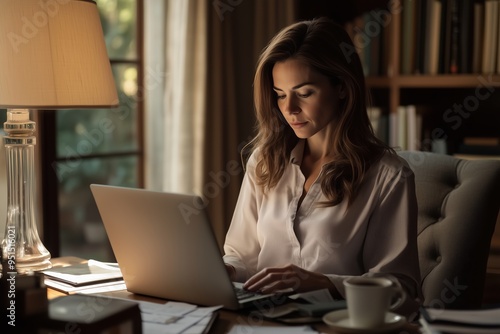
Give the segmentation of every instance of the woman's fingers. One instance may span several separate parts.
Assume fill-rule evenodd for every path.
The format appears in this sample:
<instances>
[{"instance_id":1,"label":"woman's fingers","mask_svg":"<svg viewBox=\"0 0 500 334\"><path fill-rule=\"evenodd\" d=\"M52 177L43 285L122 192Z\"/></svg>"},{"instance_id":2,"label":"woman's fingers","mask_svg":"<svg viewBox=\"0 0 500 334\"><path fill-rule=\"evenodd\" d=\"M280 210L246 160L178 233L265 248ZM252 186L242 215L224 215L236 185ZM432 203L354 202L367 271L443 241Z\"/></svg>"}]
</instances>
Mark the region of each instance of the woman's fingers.
<instances>
[{"instance_id":1,"label":"woman's fingers","mask_svg":"<svg viewBox=\"0 0 500 334\"><path fill-rule=\"evenodd\" d=\"M327 276L320 273L312 272L293 265L287 265L287 266L275 268L265 268L253 276L245 283L243 287L250 291L265 293L279 292L286 293L294 292L297 293L321 289L325 288L329 290L332 295L336 298L342 298L337 289Z\"/></svg>"},{"instance_id":2,"label":"woman's fingers","mask_svg":"<svg viewBox=\"0 0 500 334\"><path fill-rule=\"evenodd\" d=\"M294 265L288 265L288 266L277 268L268 268L264 269L252 277L244 284L244 288L253 291L258 291L266 293L282 290L287 290L294 291L299 289L303 279L306 279L308 275L303 275L302 270Z\"/></svg>"}]
</instances>

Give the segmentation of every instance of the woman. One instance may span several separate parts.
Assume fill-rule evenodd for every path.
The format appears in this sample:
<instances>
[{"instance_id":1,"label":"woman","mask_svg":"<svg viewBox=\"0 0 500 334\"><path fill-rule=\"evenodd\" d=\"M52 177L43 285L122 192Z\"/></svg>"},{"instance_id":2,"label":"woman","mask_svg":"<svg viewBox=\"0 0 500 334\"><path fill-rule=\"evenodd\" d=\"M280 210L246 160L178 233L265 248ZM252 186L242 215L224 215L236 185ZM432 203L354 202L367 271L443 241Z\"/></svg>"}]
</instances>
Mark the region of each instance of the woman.
<instances>
[{"instance_id":1,"label":"woman","mask_svg":"<svg viewBox=\"0 0 500 334\"><path fill-rule=\"evenodd\" d=\"M225 253L224 260L233 280L245 282L245 289L266 293L286 289L301 292L327 287L334 297L344 298L343 280L350 276L385 274L394 276L414 299L420 296L420 277L417 250L417 209L413 174L405 162L389 147L375 137L367 115L365 82L360 60L348 35L341 27L326 18L292 24L278 33L264 50L259 60L254 81L254 98L258 124L258 133L252 143L253 151L247 163L246 172L224 247Z\"/></svg>"}]
</instances>

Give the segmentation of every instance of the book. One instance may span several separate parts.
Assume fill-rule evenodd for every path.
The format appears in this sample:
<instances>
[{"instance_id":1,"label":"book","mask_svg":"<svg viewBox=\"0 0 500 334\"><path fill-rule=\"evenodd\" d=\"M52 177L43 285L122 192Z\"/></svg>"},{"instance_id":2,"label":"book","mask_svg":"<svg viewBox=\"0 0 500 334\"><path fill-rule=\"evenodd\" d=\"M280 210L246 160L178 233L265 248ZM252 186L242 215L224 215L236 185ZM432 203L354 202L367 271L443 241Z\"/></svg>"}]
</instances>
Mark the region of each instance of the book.
<instances>
[{"instance_id":1,"label":"book","mask_svg":"<svg viewBox=\"0 0 500 334\"><path fill-rule=\"evenodd\" d=\"M472 0L463 0L459 2L459 32L460 36L459 43L459 58L460 64L459 68L461 73L472 73L472 49L473 42L472 38L473 34L473 13L474 13Z\"/></svg>"},{"instance_id":2,"label":"book","mask_svg":"<svg viewBox=\"0 0 500 334\"><path fill-rule=\"evenodd\" d=\"M496 15L497 19L496 42L496 46L497 48L495 57L493 67L492 71L498 74L500 73L500 33L499 29L500 23L500 2L497 0L496 3Z\"/></svg>"},{"instance_id":3,"label":"book","mask_svg":"<svg viewBox=\"0 0 500 334\"><path fill-rule=\"evenodd\" d=\"M362 53L363 64L363 69L365 76L370 75L371 71L372 64L371 49L371 45L373 38L372 39L373 31L368 31L370 24L374 19L371 14L372 13L367 12L362 15L362 32L363 36L366 36L362 47L360 52Z\"/></svg>"},{"instance_id":4,"label":"book","mask_svg":"<svg viewBox=\"0 0 500 334\"><path fill-rule=\"evenodd\" d=\"M370 62L369 75L373 76L377 76L380 75L380 65L381 51L381 47L383 32L384 28L381 26L380 28L381 30L379 34L375 34L371 39L370 48Z\"/></svg>"},{"instance_id":5,"label":"book","mask_svg":"<svg viewBox=\"0 0 500 334\"><path fill-rule=\"evenodd\" d=\"M499 41L498 38L499 34L498 30L499 20L499 12L500 0L494 0L492 10L493 11L492 16L493 20L491 29L492 29L491 43L492 43L491 49L489 71L484 73L496 73L496 67L498 48Z\"/></svg>"},{"instance_id":6,"label":"book","mask_svg":"<svg viewBox=\"0 0 500 334\"><path fill-rule=\"evenodd\" d=\"M406 107L404 106L398 106L397 111L397 147L398 147L402 150L407 150L407 114Z\"/></svg>"},{"instance_id":7,"label":"book","mask_svg":"<svg viewBox=\"0 0 500 334\"><path fill-rule=\"evenodd\" d=\"M380 107L373 106L368 108L368 115L375 135L381 140L386 143L388 143L388 117Z\"/></svg>"},{"instance_id":8,"label":"book","mask_svg":"<svg viewBox=\"0 0 500 334\"><path fill-rule=\"evenodd\" d=\"M425 58L426 50L425 52L426 38L427 14L427 0L420 0L417 5L416 23L418 21L417 29L416 44L416 48L415 52L416 56L415 61L415 72L418 74L425 74Z\"/></svg>"},{"instance_id":9,"label":"book","mask_svg":"<svg viewBox=\"0 0 500 334\"><path fill-rule=\"evenodd\" d=\"M61 282L75 286L79 286L105 282L123 280L123 277L120 269L117 263L105 263L94 260L90 260L86 263L82 263L59 267L54 267L50 269L42 271L46 278Z\"/></svg>"},{"instance_id":10,"label":"book","mask_svg":"<svg viewBox=\"0 0 500 334\"><path fill-rule=\"evenodd\" d=\"M472 65L472 73L480 73L482 66L482 49L484 34L484 28L483 24L484 18L484 3L474 3L473 8L473 28Z\"/></svg>"},{"instance_id":11,"label":"book","mask_svg":"<svg viewBox=\"0 0 500 334\"><path fill-rule=\"evenodd\" d=\"M106 292L113 291L125 290L126 286L124 280L115 280L95 283L84 285L74 285L51 279L46 277L44 280L45 285L50 288L66 294L73 294L77 293L84 294L90 294Z\"/></svg>"},{"instance_id":12,"label":"book","mask_svg":"<svg viewBox=\"0 0 500 334\"><path fill-rule=\"evenodd\" d=\"M407 133L407 150L414 151L419 150L421 145L422 120L421 115L417 113L417 109L415 105L408 105L406 108Z\"/></svg>"},{"instance_id":13,"label":"book","mask_svg":"<svg viewBox=\"0 0 500 334\"><path fill-rule=\"evenodd\" d=\"M423 109L422 106L409 105L407 106L398 106L397 112L389 115L389 127L388 140L389 146L402 150L420 150L422 147L422 127L423 123L422 114Z\"/></svg>"},{"instance_id":14,"label":"book","mask_svg":"<svg viewBox=\"0 0 500 334\"><path fill-rule=\"evenodd\" d=\"M379 74L383 76L392 76L396 70L400 69L393 68L391 60L391 52L393 45L395 42L392 37L392 31L394 24L394 20L390 19L387 24L382 30L380 45L379 65L378 66L379 70Z\"/></svg>"},{"instance_id":15,"label":"book","mask_svg":"<svg viewBox=\"0 0 500 334\"><path fill-rule=\"evenodd\" d=\"M460 26L461 24L459 14L459 5L458 0L452 0L451 3L450 13L451 17L450 44L450 55L449 66L446 70L450 73L455 74L459 73L459 46Z\"/></svg>"},{"instance_id":16,"label":"book","mask_svg":"<svg viewBox=\"0 0 500 334\"><path fill-rule=\"evenodd\" d=\"M431 58L434 36L440 32L438 27L436 31L436 26L435 14L438 7L436 4L439 0L421 0L426 2L426 10L425 14L426 18L425 23L425 29L424 51L423 66L424 74L431 74Z\"/></svg>"},{"instance_id":17,"label":"book","mask_svg":"<svg viewBox=\"0 0 500 334\"><path fill-rule=\"evenodd\" d=\"M484 10L485 11L484 28L483 50L482 61L482 73L487 74L494 73L495 71L496 58L498 39L498 7L499 3L495 0L486 0Z\"/></svg>"},{"instance_id":18,"label":"book","mask_svg":"<svg viewBox=\"0 0 500 334\"><path fill-rule=\"evenodd\" d=\"M361 15L354 18L353 23L353 35L352 40L357 53L360 59L363 69L363 70L366 75L366 55L365 50L367 46L367 41L364 34L365 16Z\"/></svg>"},{"instance_id":19,"label":"book","mask_svg":"<svg viewBox=\"0 0 500 334\"><path fill-rule=\"evenodd\" d=\"M438 74L439 64L440 35L441 19L442 3L437 0L433 0L430 4L430 14L428 30L429 38L428 42L426 59L427 63L426 73L433 75Z\"/></svg>"},{"instance_id":20,"label":"book","mask_svg":"<svg viewBox=\"0 0 500 334\"><path fill-rule=\"evenodd\" d=\"M412 74L414 70L415 57L416 43L416 22L417 0L404 0L403 3L402 28L401 39L401 74Z\"/></svg>"},{"instance_id":21,"label":"book","mask_svg":"<svg viewBox=\"0 0 500 334\"><path fill-rule=\"evenodd\" d=\"M397 148L398 144L398 114L396 113L390 113L389 116L389 131L388 136L389 138L388 143L389 141L389 146L393 148Z\"/></svg>"},{"instance_id":22,"label":"book","mask_svg":"<svg viewBox=\"0 0 500 334\"><path fill-rule=\"evenodd\" d=\"M423 329L423 333L435 333L436 331L454 333L465 333L469 334L473 333L477 334L484 333L500 333L500 308L487 309L471 310L434 309L432 308L421 308L420 312L421 316L419 320Z\"/></svg>"},{"instance_id":23,"label":"book","mask_svg":"<svg viewBox=\"0 0 500 334\"><path fill-rule=\"evenodd\" d=\"M374 107L369 107L367 111L368 112L368 116L373 130L376 135L379 133L380 119L382 115L382 110L380 107L372 106Z\"/></svg>"},{"instance_id":24,"label":"book","mask_svg":"<svg viewBox=\"0 0 500 334\"><path fill-rule=\"evenodd\" d=\"M451 13L452 3L453 0L442 0L442 10L440 32L440 37L441 41L440 45L439 66L439 72L443 74L449 73L450 63L451 43L452 17Z\"/></svg>"}]
</instances>

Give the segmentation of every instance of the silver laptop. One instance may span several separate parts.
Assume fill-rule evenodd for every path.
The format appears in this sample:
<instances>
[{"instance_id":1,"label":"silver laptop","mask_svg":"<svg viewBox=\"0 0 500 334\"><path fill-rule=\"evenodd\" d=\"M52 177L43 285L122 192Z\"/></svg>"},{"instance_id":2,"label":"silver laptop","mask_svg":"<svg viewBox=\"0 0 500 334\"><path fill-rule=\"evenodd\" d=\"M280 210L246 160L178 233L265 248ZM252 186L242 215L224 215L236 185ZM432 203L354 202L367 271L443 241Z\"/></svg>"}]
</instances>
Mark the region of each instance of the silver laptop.
<instances>
[{"instance_id":1,"label":"silver laptop","mask_svg":"<svg viewBox=\"0 0 500 334\"><path fill-rule=\"evenodd\" d=\"M91 189L114 253L123 275L127 290L134 293L208 306L222 305L228 309L238 309L249 306L258 306L259 300L271 297L262 295L240 295L240 289L231 282L223 262L221 253L205 211L201 209L202 199L192 195L157 192L140 189L91 184Z\"/></svg>"}]
</instances>

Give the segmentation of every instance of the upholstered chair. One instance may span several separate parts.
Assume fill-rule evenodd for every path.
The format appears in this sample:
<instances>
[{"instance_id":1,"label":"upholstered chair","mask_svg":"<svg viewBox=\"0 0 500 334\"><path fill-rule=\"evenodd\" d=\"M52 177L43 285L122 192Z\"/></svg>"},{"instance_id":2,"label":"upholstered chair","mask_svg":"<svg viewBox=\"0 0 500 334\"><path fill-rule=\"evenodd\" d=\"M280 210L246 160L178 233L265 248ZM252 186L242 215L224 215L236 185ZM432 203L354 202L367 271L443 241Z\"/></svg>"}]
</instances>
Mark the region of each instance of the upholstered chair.
<instances>
[{"instance_id":1,"label":"upholstered chair","mask_svg":"<svg viewBox=\"0 0 500 334\"><path fill-rule=\"evenodd\" d=\"M415 175L417 202L418 200L418 240L421 281L424 297L424 305L429 307L457 309L467 309L480 308L482 303L484 284L491 240L500 207L500 160L463 160L451 156L425 152L414 152L404 151L398 153L407 160Z\"/></svg>"}]
</instances>

